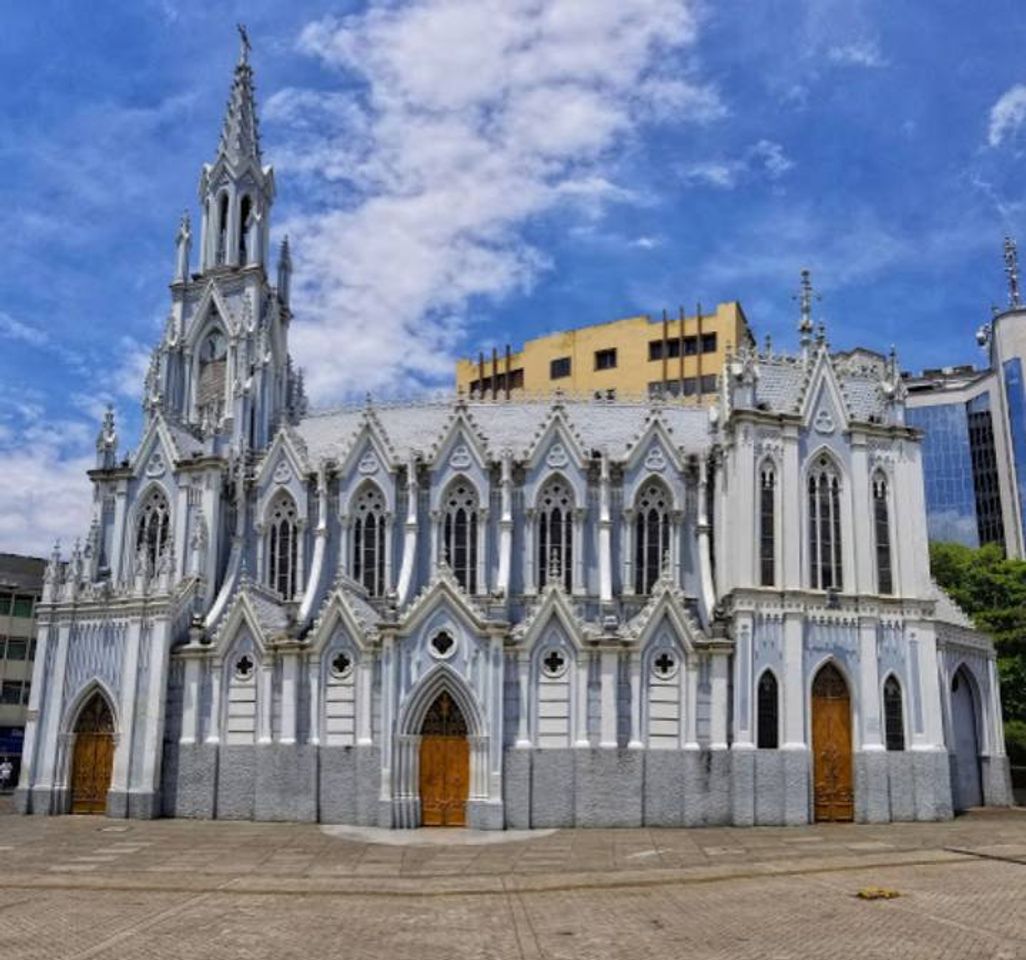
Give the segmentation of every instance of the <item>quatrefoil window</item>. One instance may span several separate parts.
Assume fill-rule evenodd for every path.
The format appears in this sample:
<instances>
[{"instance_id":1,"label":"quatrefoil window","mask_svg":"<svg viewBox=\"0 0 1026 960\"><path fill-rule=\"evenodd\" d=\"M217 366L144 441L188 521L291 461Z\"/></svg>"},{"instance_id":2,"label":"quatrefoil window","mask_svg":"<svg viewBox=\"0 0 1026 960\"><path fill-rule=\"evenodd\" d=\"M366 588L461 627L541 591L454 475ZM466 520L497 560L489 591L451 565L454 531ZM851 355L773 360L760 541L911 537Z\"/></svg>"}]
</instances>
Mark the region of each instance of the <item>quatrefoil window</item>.
<instances>
[{"instance_id":1,"label":"quatrefoil window","mask_svg":"<svg viewBox=\"0 0 1026 960\"><path fill-rule=\"evenodd\" d=\"M541 662L544 674L551 678L556 678L562 675L565 671L567 667L567 659L561 651L555 648L551 648L543 657Z\"/></svg>"},{"instance_id":2,"label":"quatrefoil window","mask_svg":"<svg viewBox=\"0 0 1026 960\"><path fill-rule=\"evenodd\" d=\"M239 658L235 665L235 674L241 680L247 680L252 677L255 664L248 654L245 654Z\"/></svg>"},{"instance_id":3,"label":"quatrefoil window","mask_svg":"<svg viewBox=\"0 0 1026 960\"><path fill-rule=\"evenodd\" d=\"M430 642L430 647L431 651L436 657L445 658L455 653L456 643L452 636L447 631L441 631L434 636Z\"/></svg>"},{"instance_id":4,"label":"quatrefoil window","mask_svg":"<svg viewBox=\"0 0 1026 960\"><path fill-rule=\"evenodd\" d=\"M344 652L340 652L331 660L331 670L333 675L337 678L344 678L350 673L353 663L352 658Z\"/></svg>"},{"instance_id":5,"label":"quatrefoil window","mask_svg":"<svg viewBox=\"0 0 1026 960\"><path fill-rule=\"evenodd\" d=\"M665 680L673 676L678 666L677 659L671 654L666 651L661 651L653 661L652 666L652 670L657 678Z\"/></svg>"}]
</instances>

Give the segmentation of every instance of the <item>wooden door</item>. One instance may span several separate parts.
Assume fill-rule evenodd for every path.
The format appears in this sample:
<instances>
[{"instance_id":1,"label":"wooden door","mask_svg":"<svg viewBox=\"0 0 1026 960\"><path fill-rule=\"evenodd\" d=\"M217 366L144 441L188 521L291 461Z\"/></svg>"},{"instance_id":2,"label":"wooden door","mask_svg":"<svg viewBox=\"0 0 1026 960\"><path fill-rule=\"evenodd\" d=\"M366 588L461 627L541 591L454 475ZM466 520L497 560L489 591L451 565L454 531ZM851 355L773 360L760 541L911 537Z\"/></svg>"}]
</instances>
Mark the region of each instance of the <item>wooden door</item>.
<instances>
[{"instance_id":1,"label":"wooden door","mask_svg":"<svg viewBox=\"0 0 1026 960\"><path fill-rule=\"evenodd\" d=\"M840 672L832 664L827 664L818 672L813 685L812 710L812 731L814 795L814 812L816 821L852 821L854 813L850 698L847 686Z\"/></svg>"},{"instance_id":2,"label":"wooden door","mask_svg":"<svg viewBox=\"0 0 1026 960\"><path fill-rule=\"evenodd\" d=\"M464 719L457 706L448 693L443 692L432 705L423 724L421 734L419 786L422 826L464 826L466 822L466 802L469 795L470 769L469 745Z\"/></svg>"},{"instance_id":3,"label":"wooden door","mask_svg":"<svg viewBox=\"0 0 1026 960\"><path fill-rule=\"evenodd\" d=\"M108 705L100 694L95 694L82 710L76 723L71 782L72 814L102 814L106 812L107 793L110 787L114 752L113 719Z\"/></svg>"}]
</instances>

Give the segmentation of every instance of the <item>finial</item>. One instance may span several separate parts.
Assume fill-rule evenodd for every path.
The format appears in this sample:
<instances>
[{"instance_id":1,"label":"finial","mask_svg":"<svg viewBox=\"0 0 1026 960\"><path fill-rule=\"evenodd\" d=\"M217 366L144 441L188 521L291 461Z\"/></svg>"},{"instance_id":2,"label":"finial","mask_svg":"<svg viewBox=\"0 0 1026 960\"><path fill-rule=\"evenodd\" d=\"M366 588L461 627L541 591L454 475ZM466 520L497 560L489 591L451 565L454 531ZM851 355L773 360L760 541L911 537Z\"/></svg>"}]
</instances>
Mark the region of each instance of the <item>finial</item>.
<instances>
[{"instance_id":1,"label":"finial","mask_svg":"<svg viewBox=\"0 0 1026 960\"><path fill-rule=\"evenodd\" d=\"M1005 236L1004 241L1004 251L1005 271L1008 279L1009 295L1009 304L1012 309L1019 309L1022 305L1020 297L1017 250L1016 242L1009 236Z\"/></svg>"},{"instance_id":2,"label":"finial","mask_svg":"<svg viewBox=\"0 0 1026 960\"><path fill-rule=\"evenodd\" d=\"M239 63L244 64L248 63L248 59L251 48L251 44L246 27L243 23L238 23L237 28L240 38L240 50Z\"/></svg>"},{"instance_id":3,"label":"finial","mask_svg":"<svg viewBox=\"0 0 1026 960\"><path fill-rule=\"evenodd\" d=\"M799 293L793 298L799 302L800 312L799 332L800 336L800 342L803 348L807 348L812 338L813 329L812 314L812 305L814 300L818 301L822 298L814 291L811 280L811 273L809 269L805 268L800 271L800 286Z\"/></svg>"},{"instance_id":4,"label":"finial","mask_svg":"<svg viewBox=\"0 0 1026 960\"><path fill-rule=\"evenodd\" d=\"M766 333L764 340L764 351L767 356L772 356L772 339L770 334Z\"/></svg>"}]
</instances>

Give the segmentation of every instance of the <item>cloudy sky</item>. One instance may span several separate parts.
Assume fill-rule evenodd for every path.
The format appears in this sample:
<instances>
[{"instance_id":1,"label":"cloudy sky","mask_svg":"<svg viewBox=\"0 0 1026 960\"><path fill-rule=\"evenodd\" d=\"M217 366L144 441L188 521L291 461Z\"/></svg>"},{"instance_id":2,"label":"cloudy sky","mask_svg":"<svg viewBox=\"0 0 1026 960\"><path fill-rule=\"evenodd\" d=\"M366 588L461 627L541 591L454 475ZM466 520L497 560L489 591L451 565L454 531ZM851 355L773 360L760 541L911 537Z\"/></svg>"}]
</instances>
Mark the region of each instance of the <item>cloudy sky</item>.
<instances>
[{"instance_id":1,"label":"cloudy sky","mask_svg":"<svg viewBox=\"0 0 1026 960\"><path fill-rule=\"evenodd\" d=\"M199 165L212 159L237 50L236 21L245 19L252 37L265 155L277 172L276 237L290 233L296 257L294 348L317 404L368 391L392 394L446 384L456 357L557 329L636 313L740 299L758 334L792 343L798 270L811 267L833 344L898 345L905 368L980 361L972 333L1004 295L1000 239L1025 231L1026 15L1016 0L990 0L984 14L957 0L451 0L252 3L158 0L95 4L41 1L6 7L0 41L0 237L0 551L41 552L87 528L90 492L84 478L103 405L115 403L124 450L138 438L139 399L146 358L166 316L174 231L183 207L195 211Z\"/></svg>"}]
</instances>

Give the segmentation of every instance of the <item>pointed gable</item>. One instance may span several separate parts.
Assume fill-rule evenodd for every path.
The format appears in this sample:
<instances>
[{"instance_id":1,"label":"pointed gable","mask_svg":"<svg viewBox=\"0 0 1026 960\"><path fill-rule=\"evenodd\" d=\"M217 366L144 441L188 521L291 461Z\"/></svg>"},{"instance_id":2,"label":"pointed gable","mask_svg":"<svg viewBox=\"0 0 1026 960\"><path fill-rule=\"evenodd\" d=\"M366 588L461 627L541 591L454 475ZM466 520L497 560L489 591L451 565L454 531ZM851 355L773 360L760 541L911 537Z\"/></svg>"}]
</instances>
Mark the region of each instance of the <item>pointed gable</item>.
<instances>
[{"instance_id":1,"label":"pointed gable","mask_svg":"<svg viewBox=\"0 0 1026 960\"><path fill-rule=\"evenodd\" d=\"M554 619L561 627L577 651L581 649L587 640L597 639L600 634L598 627L588 623L578 615L560 584L549 584L543 590L532 609L513 631L513 638L526 650L531 650L545 633Z\"/></svg>"},{"instance_id":2,"label":"pointed gable","mask_svg":"<svg viewBox=\"0 0 1026 960\"><path fill-rule=\"evenodd\" d=\"M847 407L828 353L824 347L818 351L803 394L801 409L801 415L806 424L819 434L828 435L848 429L848 414Z\"/></svg>"},{"instance_id":3,"label":"pointed gable","mask_svg":"<svg viewBox=\"0 0 1026 960\"><path fill-rule=\"evenodd\" d=\"M685 595L670 579L664 576L658 580L647 604L626 626L623 633L638 649L644 649L660 631L664 624L669 624L687 653L693 652L697 644L709 640L689 609Z\"/></svg>"}]
</instances>

